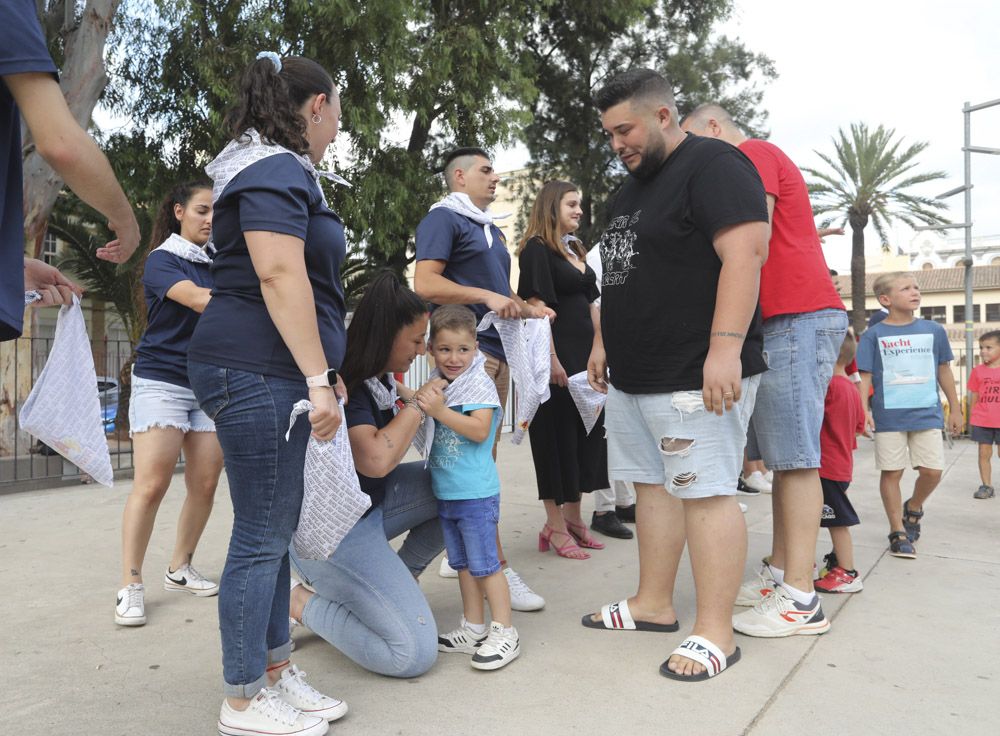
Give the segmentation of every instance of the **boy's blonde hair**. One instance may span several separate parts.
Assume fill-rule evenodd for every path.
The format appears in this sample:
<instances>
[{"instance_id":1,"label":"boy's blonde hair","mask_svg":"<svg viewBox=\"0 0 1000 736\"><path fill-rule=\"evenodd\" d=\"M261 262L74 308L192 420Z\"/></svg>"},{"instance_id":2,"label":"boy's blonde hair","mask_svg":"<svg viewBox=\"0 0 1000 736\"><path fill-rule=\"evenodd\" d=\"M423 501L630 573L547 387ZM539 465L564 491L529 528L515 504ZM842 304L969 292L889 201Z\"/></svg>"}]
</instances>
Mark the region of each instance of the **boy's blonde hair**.
<instances>
[{"instance_id":1,"label":"boy's blonde hair","mask_svg":"<svg viewBox=\"0 0 1000 736\"><path fill-rule=\"evenodd\" d=\"M880 274L874 281L872 286L874 294L876 298L889 295L895 283L900 280L906 278L916 279L913 273L897 271Z\"/></svg>"},{"instance_id":2,"label":"boy's blonde hair","mask_svg":"<svg viewBox=\"0 0 1000 736\"><path fill-rule=\"evenodd\" d=\"M856 340L852 331L848 330L840 349L836 363L838 366L847 367L856 356L857 345Z\"/></svg>"},{"instance_id":3,"label":"boy's blonde hair","mask_svg":"<svg viewBox=\"0 0 1000 736\"><path fill-rule=\"evenodd\" d=\"M444 330L468 333L475 341L477 334L477 323L475 314L466 306L457 304L441 305L435 309L430 318L430 341L432 342L439 331Z\"/></svg>"}]
</instances>

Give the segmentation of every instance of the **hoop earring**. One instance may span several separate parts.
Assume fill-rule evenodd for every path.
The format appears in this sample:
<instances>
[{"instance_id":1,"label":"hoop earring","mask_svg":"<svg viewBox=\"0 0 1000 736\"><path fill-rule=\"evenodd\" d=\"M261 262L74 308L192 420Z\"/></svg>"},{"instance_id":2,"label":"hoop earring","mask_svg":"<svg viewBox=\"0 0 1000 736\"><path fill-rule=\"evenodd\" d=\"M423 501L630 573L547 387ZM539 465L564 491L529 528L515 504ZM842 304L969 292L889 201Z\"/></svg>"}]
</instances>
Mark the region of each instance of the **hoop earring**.
<instances>
[{"instance_id":1,"label":"hoop earring","mask_svg":"<svg viewBox=\"0 0 1000 736\"><path fill-rule=\"evenodd\" d=\"M314 124L318 124L322 122L322 117L319 115L314 113L311 117L311 122Z\"/></svg>"}]
</instances>

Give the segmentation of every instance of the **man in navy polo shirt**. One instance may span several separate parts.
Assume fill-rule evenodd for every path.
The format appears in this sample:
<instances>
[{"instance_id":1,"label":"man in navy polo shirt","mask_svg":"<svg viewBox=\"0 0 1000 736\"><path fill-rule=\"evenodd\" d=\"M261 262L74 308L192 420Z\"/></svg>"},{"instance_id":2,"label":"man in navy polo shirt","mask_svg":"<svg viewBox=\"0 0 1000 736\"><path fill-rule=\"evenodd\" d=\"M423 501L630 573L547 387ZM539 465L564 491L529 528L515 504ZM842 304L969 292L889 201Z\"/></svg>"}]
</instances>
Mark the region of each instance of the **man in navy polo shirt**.
<instances>
[{"instance_id":1,"label":"man in navy polo shirt","mask_svg":"<svg viewBox=\"0 0 1000 736\"><path fill-rule=\"evenodd\" d=\"M24 256L22 153L20 127L22 115L39 154L80 198L106 216L118 239L97 250L98 257L117 263L127 261L139 244L140 231L132 210L107 160L94 141L74 120L56 80L56 69L48 52L36 11L36 4L31 0L5 0L0 7L0 178L0 340L12 339L21 335L25 290L36 290L43 296L40 305L70 303L73 293L82 294L82 290L49 265Z\"/></svg>"},{"instance_id":2,"label":"man in navy polo shirt","mask_svg":"<svg viewBox=\"0 0 1000 736\"><path fill-rule=\"evenodd\" d=\"M453 150L445 157L444 178L450 194L433 206L416 230L416 264L413 287L419 295L434 305L451 304L467 304L479 319L491 310L503 318L541 317L547 314L520 299L510 288L511 259L504 236L486 210L496 197L496 188L500 179L494 170L489 154L480 148L466 147ZM478 334L479 348L485 355L487 372L495 382L502 406L506 405L509 383L509 370L499 335L493 326ZM514 571L506 566L498 535L498 555L504 566L511 589L512 608L523 611L540 610L544 605L544 600L528 588ZM493 448L494 459L501 429L498 425Z\"/></svg>"}]
</instances>

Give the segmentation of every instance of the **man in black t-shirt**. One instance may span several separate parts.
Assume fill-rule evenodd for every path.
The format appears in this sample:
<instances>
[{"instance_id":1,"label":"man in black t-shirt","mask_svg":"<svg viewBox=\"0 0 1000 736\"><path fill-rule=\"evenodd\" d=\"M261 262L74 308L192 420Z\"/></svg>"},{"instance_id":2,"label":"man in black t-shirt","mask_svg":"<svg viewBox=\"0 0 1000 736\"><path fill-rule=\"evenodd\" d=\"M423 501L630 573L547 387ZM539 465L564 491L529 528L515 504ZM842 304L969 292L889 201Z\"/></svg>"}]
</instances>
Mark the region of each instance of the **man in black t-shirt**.
<instances>
[{"instance_id":1,"label":"man in black t-shirt","mask_svg":"<svg viewBox=\"0 0 1000 736\"><path fill-rule=\"evenodd\" d=\"M764 188L751 162L735 148L719 141L689 136L680 130L670 84L653 70L636 69L617 76L595 96L612 148L630 173L610 207L609 224L599 244L603 265L601 327L595 336L588 372L592 387L608 394L606 413L610 476L635 483L641 576L637 594L584 618L584 625L593 628L674 631L678 626L671 595L686 535L697 593L698 613L694 631L659 669L664 676L680 680L703 680L718 674L740 657L732 635L731 614L745 563L746 527L735 496L746 434L760 373L765 370L758 304L759 272L767 256L768 218Z\"/></svg>"}]
</instances>

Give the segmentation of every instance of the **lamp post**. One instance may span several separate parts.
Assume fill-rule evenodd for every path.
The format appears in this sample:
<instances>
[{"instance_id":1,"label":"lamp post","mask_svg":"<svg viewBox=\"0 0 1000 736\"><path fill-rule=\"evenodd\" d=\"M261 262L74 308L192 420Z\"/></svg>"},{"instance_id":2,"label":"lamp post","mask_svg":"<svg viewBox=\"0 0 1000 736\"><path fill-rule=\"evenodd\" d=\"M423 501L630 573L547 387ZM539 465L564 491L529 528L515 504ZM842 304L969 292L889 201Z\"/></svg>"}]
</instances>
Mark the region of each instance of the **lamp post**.
<instances>
[{"instance_id":1,"label":"lamp post","mask_svg":"<svg viewBox=\"0 0 1000 736\"><path fill-rule=\"evenodd\" d=\"M965 232L965 256L962 262L964 266L965 310L966 374L972 369L974 338L973 303L973 275L972 236L971 191L973 187L971 180L971 153L1000 155L1000 149L975 146L971 145L971 113L983 109L1000 105L1000 98L989 101L975 105L965 102L963 107L964 123L964 184L937 196L936 199L945 199L959 193L964 193L964 222L938 225L916 227L917 231L930 230L945 230L957 228L963 228Z\"/></svg>"}]
</instances>

